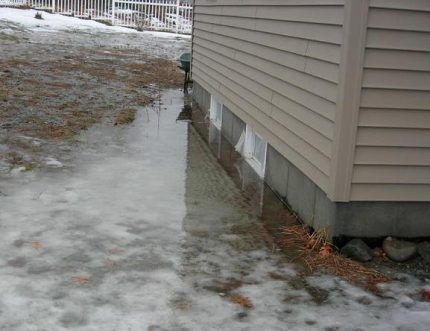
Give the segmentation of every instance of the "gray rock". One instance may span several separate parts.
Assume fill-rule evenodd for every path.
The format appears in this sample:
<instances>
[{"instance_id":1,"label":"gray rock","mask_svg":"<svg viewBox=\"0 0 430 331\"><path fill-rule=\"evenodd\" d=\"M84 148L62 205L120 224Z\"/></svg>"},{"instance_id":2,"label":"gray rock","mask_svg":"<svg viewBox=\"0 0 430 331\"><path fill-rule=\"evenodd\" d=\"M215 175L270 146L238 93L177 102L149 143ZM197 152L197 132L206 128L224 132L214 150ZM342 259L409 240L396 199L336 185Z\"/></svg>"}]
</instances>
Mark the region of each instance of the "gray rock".
<instances>
[{"instance_id":1,"label":"gray rock","mask_svg":"<svg viewBox=\"0 0 430 331\"><path fill-rule=\"evenodd\" d=\"M403 262L408 260L415 256L417 251L417 246L415 243L396 239L391 237L387 237L383 243L383 249L389 258L397 262Z\"/></svg>"},{"instance_id":2,"label":"gray rock","mask_svg":"<svg viewBox=\"0 0 430 331\"><path fill-rule=\"evenodd\" d=\"M354 239L350 241L341 249L341 253L345 256L360 262L366 262L372 260L373 256L372 251L363 240L359 239Z\"/></svg>"},{"instance_id":3,"label":"gray rock","mask_svg":"<svg viewBox=\"0 0 430 331\"><path fill-rule=\"evenodd\" d=\"M417 251L426 264L430 264L430 242L424 241L426 242L422 242L417 245Z\"/></svg>"}]
</instances>

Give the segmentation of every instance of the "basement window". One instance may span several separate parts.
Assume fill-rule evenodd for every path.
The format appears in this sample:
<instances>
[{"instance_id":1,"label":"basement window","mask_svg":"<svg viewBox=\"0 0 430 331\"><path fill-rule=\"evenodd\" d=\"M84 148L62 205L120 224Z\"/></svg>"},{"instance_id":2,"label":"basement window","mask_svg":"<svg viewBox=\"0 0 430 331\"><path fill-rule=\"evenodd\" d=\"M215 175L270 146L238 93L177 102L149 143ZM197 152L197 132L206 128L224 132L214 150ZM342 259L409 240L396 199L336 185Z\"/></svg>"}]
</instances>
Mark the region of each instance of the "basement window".
<instances>
[{"instance_id":1,"label":"basement window","mask_svg":"<svg viewBox=\"0 0 430 331\"><path fill-rule=\"evenodd\" d=\"M265 171L266 159L267 143L263 140L261 136L256 133L248 124L246 127L246 133L244 150L244 154L248 162L260 177L264 177Z\"/></svg>"},{"instance_id":2,"label":"basement window","mask_svg":"<svg viewBox=\"0 0 430 331\"><path fill-rule=\"evenodd\" d=\"M221 130L222 120L222 104L213 96L211 96L210 115L210 119L214 126L220 130Z\"/></svg>"}]
</instances>

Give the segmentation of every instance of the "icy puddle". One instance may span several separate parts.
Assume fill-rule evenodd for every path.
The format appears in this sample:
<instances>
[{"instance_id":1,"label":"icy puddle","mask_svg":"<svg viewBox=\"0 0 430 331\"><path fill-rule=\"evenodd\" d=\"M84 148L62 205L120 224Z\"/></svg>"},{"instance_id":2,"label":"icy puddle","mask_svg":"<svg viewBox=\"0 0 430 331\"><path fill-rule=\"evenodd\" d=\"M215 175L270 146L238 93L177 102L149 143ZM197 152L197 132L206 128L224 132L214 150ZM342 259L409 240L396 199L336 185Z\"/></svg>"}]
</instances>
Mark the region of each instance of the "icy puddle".
<instances>
[{"instance_id":1,"label":"icy puddle","mask_svg":"<svg viewBox=\"0 0 430 331\"><path fill-rule=\"evenodd\" d=\"M302 279L297 276L295 268L271 248L267 247L260 233L261 224L250 205L191 126L185 122L175 122L184 102L179 91L171 91L164 94L162 111L142 110L133 125L120 127L97 125L82 135L79 150L58 160L48 158L45 170L21 173L1 180L0 213L0 330L11 330L251 330L428 330L430 323L430 304L416 300L414 296L422 285L411 279L388 285L382 299L327 275Z\"/></svg>"}]
</instances>

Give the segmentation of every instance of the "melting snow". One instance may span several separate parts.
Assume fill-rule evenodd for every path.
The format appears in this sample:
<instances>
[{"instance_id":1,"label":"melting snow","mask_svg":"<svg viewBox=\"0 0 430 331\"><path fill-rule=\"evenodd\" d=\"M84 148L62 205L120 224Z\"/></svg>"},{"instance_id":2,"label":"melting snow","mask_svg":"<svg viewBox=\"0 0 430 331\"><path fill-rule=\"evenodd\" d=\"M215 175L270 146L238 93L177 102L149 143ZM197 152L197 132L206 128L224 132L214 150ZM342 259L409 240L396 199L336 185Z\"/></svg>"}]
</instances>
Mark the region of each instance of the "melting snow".
<instances>
[{"instance_id":1,"label":"melting snow","mask_svg":"<svg viewBox=\"0 0 430 331\"><path fill-rule=\"evenodd\" d=\"M382 286L382 296L376 296L336 278L322 275L305 278L299 277L294 266L285 262L282 256L267 248L258 233L258 220L246 207L237 205L240 192L210 153L194 130L185 123L175 122L182 105L181 92L170 92L163 95L163 110L158 114L154 109L141 110L134 124L124 127L97 125L81 135L81 149L73 155L76 164L53 171L48 168L32 174L27 172L20 177L3 177L1 188L5 195L0 197L0 215L2 230L0 236L0 330L158 330L264 330L426 330L430 324L430 303L420 301L418 293L424 284L410 277ZM240 295L251 299L254 308L246 309L231 302L230 295Z\"/></svg>"},{"instance_id":2,"label":"melting snow","mask_svg":"<svg viewBox=\"0 0 430 331\"><path fill-rule=\"evenodd\" d=\"M88 20L56 14L51 14L46 12L33 10L26 10L10 8L0 8L0 20L10 21L11 22L20 24L29 29L36 31L49 31L53 32L57 31L84 30L90 30L108 33L127 33L153 36L167 38L177 38L177 37L190 39L191 37L187 35L180 35L172 33L159 32L149 31L139 32L136 30L118 26L109 26L92 20ZM38 11L42 13L43 20L35 19L35 15Z\"/></svg>"}]
</instances>

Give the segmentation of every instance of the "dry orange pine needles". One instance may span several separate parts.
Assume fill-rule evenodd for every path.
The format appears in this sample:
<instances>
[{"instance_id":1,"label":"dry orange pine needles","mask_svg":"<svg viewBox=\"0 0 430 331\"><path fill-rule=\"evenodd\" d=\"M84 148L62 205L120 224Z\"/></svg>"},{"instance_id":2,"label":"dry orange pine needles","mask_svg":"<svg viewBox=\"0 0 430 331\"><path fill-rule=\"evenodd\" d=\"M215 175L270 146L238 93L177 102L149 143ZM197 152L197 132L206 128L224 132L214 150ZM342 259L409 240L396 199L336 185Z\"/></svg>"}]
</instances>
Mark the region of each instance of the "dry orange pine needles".
<instances>
[{"instance_id":1,"label":"dry orange pine needles","mask_svg":"<svg viewBox=\"0 0 430 331\"><path fill-rule=\"evenodd\" d=\"M247 297L241 296L243 295L235 294L237 295L233 295L228 299L233 303L249 309L253 307L252 301Z\"/></svg>"},{"instance_id":2,"label":"dry orange pine needles","mask_svg":"<svg viewBox=\"0 0 430 331\"><path fill-rule=\"evenodd\" d=\"M338 253L335 248L327 240L327 234L323 231L317 231L311 234L301 225L286 226L282 230L284 235L280 242L281 246L288 248L295 248L299 255L293 260L300 260L310 274L319 269L354 283L366 285L368 289L377 292L377 284L391 280L388 276L372 268L367 267L357 262L347 258Z\"/></svg>"},{"instance_id":3,"label":"dry orange pine needles","mask_svg":"<svg viewBox=\"0 0 430 331\"><path fill-rule=\"evenodd\" d=\"M39 241L34 241L31 243L31 247L36 250L38 250L42 248L43 246L41 242Z\"/></svg>"},{"instance_id":4,"label":"dry orange pine needles","mask_svg":"<svg viewBox=\"0 0 430 331\"><path fill-rule=\"evenodd\" d=\"M80 285L84 285L88 283L89 283L89 277L83 276L72 276L71 279L72 283Z\"/></svg>"},{"instance_id":5,"label":"dry orange pine needles","mask_svg":"<svg viewBox=\"0 0 430 331\"><path fill-rule=\"evenodd\" d=\"M421 298L425 301L426 301L430 302L430 290L424 289L423 288L420 292Z\"/></svg>"}]
</instances>

